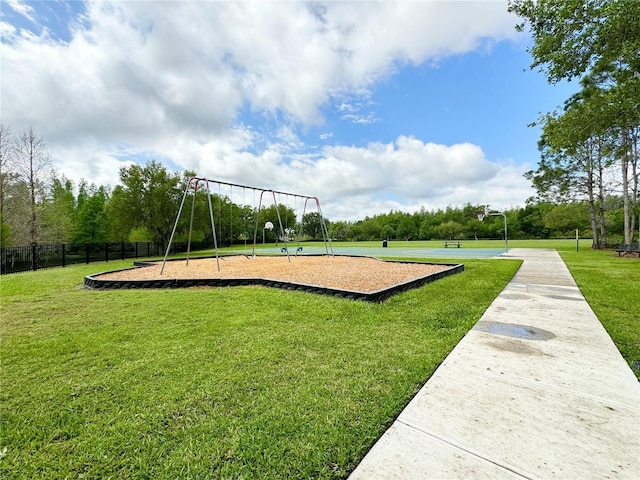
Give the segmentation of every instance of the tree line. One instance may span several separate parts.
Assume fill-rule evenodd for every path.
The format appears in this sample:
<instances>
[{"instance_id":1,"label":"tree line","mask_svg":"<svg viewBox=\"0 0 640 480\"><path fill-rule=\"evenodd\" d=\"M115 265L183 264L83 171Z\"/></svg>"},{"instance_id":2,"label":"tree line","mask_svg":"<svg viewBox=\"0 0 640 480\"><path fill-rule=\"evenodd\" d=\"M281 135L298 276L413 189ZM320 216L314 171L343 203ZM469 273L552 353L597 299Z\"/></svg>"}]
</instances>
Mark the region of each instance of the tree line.
<instances>
[{"instance_id":1,"label":"tree line","mask_svg":"<svg viewBox=\"0 0 640 480\"><path fill-rule=\"evenodd\" d=\"M593 248L602 248L617 242L631 243L640 236L639 167L640 113L640 2L636 0L509 0L508 9L523 19L516 29L530 31L533 39L531 68L541 68L550 83L578 79L581 89L566 101L563 107L541 116L536 123L542 127L539 167L525 174L537 191L524 207L505 210L511 238L543 238L569 236L577 229L583 238L593 238ZM81 181L79 186L51 170L51 157L43 140L31 129L16 135L0 124L0 242L1 246L51 242L153 241L164 247L169 238L186 183L193 172L173 173L157 162L121 168L120 183L113 188ZM394 211L352 222L327 222L330 236L336 240L500 238L502 234L502 218L490 217L479 223L476 216L484 207L468 204L460 208L410 213ZM213 193L217 217L217 236L222 244L253 241L247 226L254 227L256 216L277 226L279 212L289 237L302 229L308 239L322 238L318 214L309 212L298 224L297 213L285 204L278 213L273 205L258 213L253 205L234 204L229 197ZM197 192L193 203L195 235L200 239L212 238L205 194ZM277 241L282 231L261 229L268 241ZM189 229L185 219L176 231L183 239Z\"/></svg>"},{"instance_id":2,"label":"tree line","mask_svg":"<svg viewBox=\"0 0 640 480\"><path fill-rule=\"evenodd\" d=\"M173 173L156 161L121 168L119 172L120 183L114 187L93 184L83 180L77 185L51 168L51 156L44 141L32 128L15 136L8 127L0 125L0 246L25 245L36 243L54 243L155 242L162 253L168 244L189 179L195 176L194 172ZM221 245L252 243L256 235L270 242L295 238L301 227L307 239L322 239L320 216L315 212L306 212L300 227L294 208L286 204L267 204L258 212L256 206L233 203L229 196L211 192L216 241ZM176 241L185 241L192 226L192 241L213 241L208 192L201 188L193 192L176 228ZM255 228L256 219L263 225L270 222L277 227L272 230Z\"/></svg>"},{"instance_id":3,"label":"tree line","mask_svg":"<svg viewBox=\"0 0 640 480\"><path fill-rule=\"evenodd\" d=\"M467 204L462 207L451 207L429 211L423 208L415 213L396 211L377 215L353 222L337 221L330 224L329 233L333 240L359 241L388 239L393 240L449 240L504 239L504 222L501 216L486 216L483 221L478 221L478 214L484 211L484 205ZM589 226L589 207L587 202L581 201L560 204L530 200L525 207L503 210L507 221L509 239L518 239L575 238L577 230L581 238L592 238ZM622 202L619 197L607 197L608 208L605 217L610 244L619 243L623 237Z\"/></svg>"},{"instance_id":4,"label":"tree line","mask_svg":"<svg viewBox=\"0 0 640 480\"><path fill-rule=\"evenodd\" d=\"M13 136L8 128L0 126L1 142L0 198L1 246L53 243L156 242L162 252L168 243L189 178L195 176L194 172L173 173L156 161L120 168L119 183L114 188L81 181L78 185L51 169L50 155L44 141L31 129ZM199 188L188 197L176 230L176 241L185 241L192 225L192 240L214 242L208 196L210 192L216 238L219 245L252 244L256 235L258 243L297 239L302 228L303 240L319 240L323 238L320 214L312 210L303 215L287 202L279 201L278 207L267 199L259 213L256 205L234 203L229 196ZM467 204L460 207L412 212L393 211L354 221L325 221L329 235L335 241L358 241L504 238L503 220L499 217L486 217L481 223L476 216L484 210L484 205ZM544 238L573 237L577 229L583 239L591 237L591 208L587 200L556 201L533 198L524 207L505 210L510 238ZM625 225L624 200L620 195L607 194L603 198L603 224L608 237L617 243L624 238ZM263 227L269 221L276 227L270 230Z\"/></svg>"}]
</instances>

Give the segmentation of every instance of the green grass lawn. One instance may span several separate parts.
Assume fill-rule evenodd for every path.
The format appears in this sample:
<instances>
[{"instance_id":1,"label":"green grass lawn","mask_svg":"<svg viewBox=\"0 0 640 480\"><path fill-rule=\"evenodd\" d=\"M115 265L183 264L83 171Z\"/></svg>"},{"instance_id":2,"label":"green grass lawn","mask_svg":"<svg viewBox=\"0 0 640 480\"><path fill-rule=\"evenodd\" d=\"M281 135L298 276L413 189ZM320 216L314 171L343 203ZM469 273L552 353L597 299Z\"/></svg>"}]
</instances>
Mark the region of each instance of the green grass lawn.
<instances>
[{"instance_id":1,"label":"green grass lawn","mask_svg":"<svg viewBox=\"0 0 640 480\"><path fill-rule=\"evenodd\" d=\"M466 271L376 304L262 287L207 289L97 291L81 289L83 275L130 265L131 261L60 268L2 277L2 300L0 478L344 478L479 317L516 271L519 261L465 261Z\"/></svg>"},{"instance_id":2,"label":"green grass lawn","mask_svg":"<svg viewBox=\"0 0 640 480\"><path fill-rule=\"evenodd\" d=\"M465 272L390 298L381 305L304 293L256 287L209 289L98 291L81 289L83 275L130 266L132 261L102 263L1 276L0 478L345 478L515 273L520 262L513 260L464 260ZM640 261L582 247L576 254L574 242L533 244L558 249L586 297L628 361L640 360L638 308Z\"/></svg>"},{"instance_id":3,"label":"green grass lawn","mask_svg":"<svg viewBox=\"0 0 640 480\"><path fill-rule=\"evenodd\" d=\"M510 240L508 242L509 248L550 248L560 250L576 250L576 239L525 240ZM443 249L444 240L417 241L402 241L394 240L388 242L388 248L391 250L395 248ZM504 249L505 245L504 240L482 240L464 239L460 241L462 248ZM339 248L347 247L362 248L374 247L378 248L382 246L382 241L350 242L343 242L333 241L332 246ZM580 251L586 250L591 248L592 240L588 239L582 239L578 242ZM236 245L231 249L221 249L220 252L227 252L231 250L239 250L252 249L252 243L246 245ZM302 242L303 249L306 246L322 247L325 245L321 242ZM262 243L256 246L256 252L259 253L262 248ZM266 244L267 249L275 248L275 244ZM298 242L290 242L292 245L297 246ZM204 254L204 252L194 252L199 255ZM212 254L213 250L207 252L207 254ZM281 242L278 246L282 246Z\"/></svg>"},{"instance_id":4,"label":"green grass lawn","mask_svg":"<svg viewBox=\"0 0 640 480\"><path fill-rule=\"evenodd\" d=\"M640 258L620 257L613 251L594 251L586 249L579 252L568 250L559 252L588 302L624 357L631 367L633 362L640 362ZM634 372L640 380L640 371L634 368Z\"/></svg>"}]
</instances>

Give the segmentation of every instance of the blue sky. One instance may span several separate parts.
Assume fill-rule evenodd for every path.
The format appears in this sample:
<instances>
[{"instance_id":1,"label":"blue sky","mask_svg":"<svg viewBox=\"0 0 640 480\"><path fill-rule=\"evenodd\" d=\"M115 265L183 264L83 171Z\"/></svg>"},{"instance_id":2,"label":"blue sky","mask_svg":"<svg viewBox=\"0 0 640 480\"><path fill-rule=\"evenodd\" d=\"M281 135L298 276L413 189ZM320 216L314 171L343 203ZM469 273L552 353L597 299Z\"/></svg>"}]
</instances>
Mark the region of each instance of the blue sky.
<instances>
[{"instance_id":1,"label":"blue sky","mask_svg":"<svg viewBox=\"0 0 640 480\"><path fill-rule=\"evenodd\" d=\"M400 135L409 135L443 144L470 142L480 145L487 156L494 159L513 159L516 164L535 162L538 156L536 144L539 138L539 130L527 126L537 119L538 113L554 109L572 93L573 85L551 86L547 84L543 75L529 70L530 57L521 44L503 42L493 47L490 52L471 52L445 59L435 68L425 65L415 67L407 66L377 87L368 107L362 110L363 116L371 115L375 121L369 124L350 123L340 126L339 116L328 110L327 117L331 123L334 142L344 143L392 140Z\"/></svg>"},{"instance_id":2,"label":"blue sky","mask_svg":"<svg viewBox=\"0 0 640 480\"><path fill-rule=\"evenodd\" d=\"M74 180L116 185L120 167L157 158L173 170L192 170L208 178L320 197L327 218L353 220L392 210L410 211L486 203L497 209L521 206L533 192L522 174L536 166L539 130L527 126L542 112L553 110L575 91L575 84L548 85L543 74L527 69L531 61L526 49L531 39L513 29L518 19L506 13L506 1L352 2L215 2L39 1L1 0L2 70L0 105L3 124L16 133L32 126L48 144L56 171Z\"/></svg>"}]
</instances>

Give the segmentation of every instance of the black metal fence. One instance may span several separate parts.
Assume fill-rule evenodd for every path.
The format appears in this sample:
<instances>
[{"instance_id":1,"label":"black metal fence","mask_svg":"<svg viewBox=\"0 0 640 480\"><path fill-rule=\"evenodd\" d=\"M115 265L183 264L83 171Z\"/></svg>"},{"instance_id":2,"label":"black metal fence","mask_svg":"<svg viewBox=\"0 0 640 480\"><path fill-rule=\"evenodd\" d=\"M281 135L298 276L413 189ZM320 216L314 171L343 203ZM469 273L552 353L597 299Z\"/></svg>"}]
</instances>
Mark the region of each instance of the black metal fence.
<instances>
[{"instance_id":1,"label":"black metal fence","mask_svg":"<svg viewBox=\"0 0 640 480\"><path fill-rule=\"evenodd\" d=\"M107 243L67 244L36 244L28 246L4 247L0 248L0 274L8 274L76 264L115 260L123 260L129 258L144 258L154 256L161 256L165 253L158 243L152 242L111 242ZM187 242L172 242L170 251L170 255L187 252ZM191 242L191 251L202 250L212 248L211 242Z\"/></svg>"}]
</instances>

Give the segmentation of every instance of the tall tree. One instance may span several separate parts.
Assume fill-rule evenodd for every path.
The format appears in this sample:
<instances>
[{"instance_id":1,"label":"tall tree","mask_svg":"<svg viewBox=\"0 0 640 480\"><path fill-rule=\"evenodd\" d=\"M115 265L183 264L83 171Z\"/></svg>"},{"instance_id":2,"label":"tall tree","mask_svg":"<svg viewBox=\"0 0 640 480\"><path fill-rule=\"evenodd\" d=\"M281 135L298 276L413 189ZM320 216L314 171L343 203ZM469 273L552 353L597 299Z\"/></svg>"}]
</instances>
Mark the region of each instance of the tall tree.
<instances>
[{"instance_id":1,"label":"tall tree","mask_svg":"<svg viewBox=\"0 0 640 480\"><path fill-rule=\"evenodd\" d=\"M570 80L581 76L588 72L609 72L610 80L620 87L631 88L640 82L637 73L640 69L640 58L637 53L640 49L640 2L632 0L510 0L507 9L525 20L515 27L520 31L529 29L533 37L534 43L530 50L533 60L531 68L542 68L550 82L555 83L564 79Z\"/></svg>"},{"instance_id":2,"label":"tall tree","mask_svg":"<svg viewBox=\"0 0 640 480\"><path fill-rule=\"evenodd\" d=\"M589 216L588 205L583 202L572 202L553 206L551 210L546 213L543 217L544 225L556 235L563 237L570 236L576 229L583 230L589 225Z\"/></svg>"},{"instance_id":3,"label":"tall tree","mask_svg":"<svg viewBox=\"0 0 640 480\"><path fill-rule=\"evenodd\" d=\"M437 227L437 231L441 239L445 239L452 240L459 237L463 231L463 226L459 223L453 220L448 220L442 223Z\"/></svg>"},{"instance_id":4,"label":"tall tree","mask_svg":"<svg viewBox=\"0 0 640 480\"><path fill-rule=\"evenodd\" d=\"M169 241L183 194L186 182L192 174L187 171L182 178L179 173L171 173L162 165L155 161L151 161L144 166L135 164L120 169L120 180L122 185L115 188L112 194L109 207L112 218L119 217L119 222L114 222L114 231L122 234L122 238L128 237L129 232L134 228L145 227L152 235L154 241L159 245L159 253L164 253Z\"/></svg>"},{"instance_id":5,"label":"tall tree","mask_svg":"<svg viewBox=\"0 0 640 480\"><path fill-rule=\"evenodd\" d=\"M302 221L302 227L304 235L309 235L312 240L323 239L323 233L322 218L318 212L309 212L304 215ZM325 225L328 229L329 226L328 222L325 218Z\"/></svg>"},{"instance_id":6,"label":"tall tree","mask_svg":"<svg viewBox=\"0 0 640 480\"><path fill-rule=\"evenodd\" d=\"M6 209L6 201L7 189L10 183L12 175L9 170L10 165L14 152L14 139L8 127L0 123L0 246L5 246L11 243L11 235L9 223L7 222Z\"/></svg>"},{"instance_id":7,"label":"tall tree","mask_svg":"<svg viewBox=\"0 0 640 480\"><path fill-rule=\"evenodd\" d=\"M417 236L417 228L412 218L408 214L404 214L401 218L398 225L396 229L396 236L401 239L407 240L411 240Z\"/></svg>"},{"instance_id":8,"label":"tall tree","mask_svg":"<svg viewBox=\"0 0 640 480\"><path fill-rule=\"evenodd\" d=\"M576 146L590 137L617 136L618 147L610 151L619 162L625 217L625 242L631 242L633 223L631 216L637 207L629 188L629 170L637 160L637 151L634 147L632 132L640 125L640 31L640 1L630 0L510 0L508 9L525 20L516 27L522 31L528 27L535 41L530 51L533 58L531 68L541 68L551 83L583 76L583 89L578 100L572 103L580 107L565 111L564 118L574 114L573 130L583 137L574 140Z\"/></svg>"},{"instance_id":9,"label":"tall tree","mask_svg":"<svg viewBox=\"0 0 640 480\"><path fill-rule=\"evenodd\" d=\"M636 216L639 215L640 207L638 204L638 185L639 181L638 172L638 163L639 157L638 148L640 132L640 125L633 127L623 128L620 141L620 153L621 188L623 201L624 223L624 235L625 243L631 243L635 232L635 226Z\"/></svg>"},{"instance_id":10,"label":"tall tree","mask_svg":"<svg viewBox=\"0 0 640 480\"><path fill-rule=\"evenodd\" d=\"M604 133L596 134L581 127L583 121L590 116L579 103L570 103L562 115L547 115L543 122L543 137L539 145L541 156L538 169L525 174L536 189L541 201L557 203L566 203L570 201L586 199L589 205L593 248L603 248L606 244L606 237L604 217L604 205L605 189L604 176L612 161L606 154L611 136Z\"/></svg>"},{"instance_id":11,"label":"tall tree","mask_svg":"<svg viewBox=\"0 0 640 480\"><path fill-rule=\"evenodd\" d=\"M640 158L640 128L635 128L632 132L632 140L631 144L632 146L631 164L632 186L632 198L634 209L633 216L632 218L638 221L634 224L638 230L638 237L640 240ZM631 230L635 229L633 221L631 225Z\"/></svg>"},{"instance_id":12,"label":"tall tree","mask_svg":"<svg viewBox=\"0 0 640 480\"><path fill-rule=\"evenodd\" d=\"M28 202L29 202L30 213L28 221L29 229L29 238L31 242L37 242L39 239L38 210L37 206L39 201L43 198L45 185L44 176L51 164L51 160L49 152L43 139L36 134L32 127L19 136L16 142L14 167L21 180L27 185L29 196Z\"/></svg>"},{"instance_id":13,"label":"tall tree","mask_svg":"<svg viewBox=\"0 0 640 480\"><path fill-rule=\"evenodd\" d=\"M109 200L109 189L103 186L98 187L94 184L88 185L83 181L81 184L77 200L77 208L75 220L75 228L74 243L89 243L106 242L109 238L110 231L107 213L107 204ZM122 238L117 237L118 241Z\"/></svg>"},{"instance_id":14,"label":"tall tree","mask_svg":"<svg viewBox=\"0 0 640 480\"><path fill-rule=\"evenodd\" d=\"M384 239L382 231L382 226L377 217L367 217L359 224L360 239L365 240L380 240Z\"/></svg>"},{"instance_id":15,"label":"tall tree","mask_svg":"<svg viewBox=\"0 0 640 480\"><path fill-rule=\"evenodd\" d=\"M344 221L331 222L329 234L332 240L341 241L345 241L351 239L352 235L350 222Z\"/></svg>"},{"instance_id":16,"label":"tall tree","mask_svg":"<svg viewBox=\"0 0 640 480\"><path fill-rule=\"evenodd\" d=\"M42 204L40 210L41 222L41 241L53 243L67 243L73 240L76 208L76 200L73 191L74 187L72 181L63 176L59 179L54 173L50 184L48 196Z\"/></svg>"}]
</instances>

